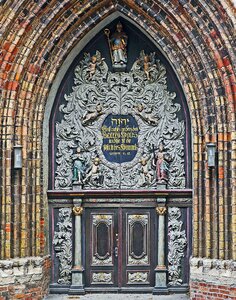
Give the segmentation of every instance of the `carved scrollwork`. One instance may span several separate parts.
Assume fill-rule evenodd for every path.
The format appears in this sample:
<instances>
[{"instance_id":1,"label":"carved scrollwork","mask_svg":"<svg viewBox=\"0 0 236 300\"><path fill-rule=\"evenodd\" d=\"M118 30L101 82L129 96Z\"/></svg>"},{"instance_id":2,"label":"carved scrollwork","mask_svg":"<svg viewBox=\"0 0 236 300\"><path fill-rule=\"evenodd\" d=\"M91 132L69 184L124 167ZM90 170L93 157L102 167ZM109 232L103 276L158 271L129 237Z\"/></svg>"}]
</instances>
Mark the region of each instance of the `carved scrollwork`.
<instances>
[{"instance_id":1,"label":"carved scrollwork","mask_svg":"<svg viewBox=\"0 0 236 300\"><path fill-rule=\"evenodd\" d=\"M99 224L100 222L104 222L107 225L111 225L112 223L112 215L105 215L99 214L97 215L93 215L93 225L95 225L95 226Z\"/></svg>"},{"instance_id":2,"label":"carved scrollwork","mask_svg":"<svg viewBox=\"0 0 236 300\"><path fill-rule=\"evenodd\" d=\"M92 284L113 284L112 277L112 273L99 272L95 273L95 271L92 275Z\"/></svg>"},{"instance_id":3,"label":"carved scrollwork","mask_svg":"<svg viewBox=\"0 0 236 300\"><path fill-rule=\"evenodd\" d=\"M59 260L59 275L58 284L70 284L71 282L72 257L72 210L69 208L60 208L59 211L59 218L56 226L58 229L58 231L55 231L53 241L54 249Z\"/></svg>"},{"instance_id":4,"label":"carved scrollwork","mask_svg":"<svg viewBox=\"0 0 236 300\"><path fill-rule=\"evenodd\" d=\"M62 104L59 109L64 118L56 124L56 136L58 143L56 157L55 189L71 189L74 181L79 181L85 189L97 188L110 189L124 189L155 188L157 181L164 180L168 183L169 188L185 188L184 153L183 141L185 129L184 121L180 121L177 115L181 105L174 103L176 95L168 91L165 67L156 58L155 53L147 55L142 51L139 57L134 64L130 72L112 73L98 51L95 55L85 54L84 58L76 68L73 89L72 93L64 97L67 104ZM102 149L103 145L103 136L101 130L105 119L110 115L118 116L122 113L124 115L132 116L137 124L138 146L137 152L132 160L119 163L107 160ZM168 167L165 171L169 176L162 174L160 178L154 166L157 160L157 151L162 144L163 161Z\"/></svg>"},{"instance_id":5,"label":"carved scrollwork","mask_svg":"<svg viewBox=\"0 0 236 300\"><path fill-rule=\"evenodd\" d=\"M168 245L168 259L169 267L168 265L169 281L169 285L182 285L181 272L181 261L185 254L185 250L187 245L187 240L185 230L181 230L183 222L177 219L181 219L181 210L176 207L172 207L168 209L168 234L169 238Z\"/></svg>"},{"instance_id":6,"label":"carved scrollwork","mask_svg":"<svg viewBox=\"0 0 236 300\"><path fill-rule=\"evenodd\" d=\"M129 272L128 275L128 284L141 283L143 284L146 283L148 284L149 283L148 276L148 272Z\"/></svg>"}]
</instances>

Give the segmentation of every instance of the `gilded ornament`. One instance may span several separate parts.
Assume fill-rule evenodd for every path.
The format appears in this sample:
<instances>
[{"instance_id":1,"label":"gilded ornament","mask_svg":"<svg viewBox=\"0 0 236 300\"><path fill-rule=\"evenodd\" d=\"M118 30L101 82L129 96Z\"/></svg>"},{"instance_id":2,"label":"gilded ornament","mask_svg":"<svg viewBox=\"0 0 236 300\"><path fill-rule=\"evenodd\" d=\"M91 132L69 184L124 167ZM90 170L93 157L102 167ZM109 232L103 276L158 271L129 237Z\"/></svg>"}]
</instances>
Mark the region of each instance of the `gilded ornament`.
<instances>
[{"instance_id":1,"label":"gilded ornament","mask_svg":"<svg viewBox=\"0 0 236 300\"><path fill-rule=\"evenodd\" d=\"M82 215L83 211L83 207L79 206L74 206L72 210L73 210L74 215L78 216L81 215Z\"/></svg>"},{"instance_id":2,"label":"gilded ornament","mask_svg":"<svg viewBox=\"0 0 236 300\"><path fill-rule=\"evenodd\" d=\"M156 211L158 215L165 215L167 210L167 208L165 207L156 207Z\"/></svg>"}]
</instances>

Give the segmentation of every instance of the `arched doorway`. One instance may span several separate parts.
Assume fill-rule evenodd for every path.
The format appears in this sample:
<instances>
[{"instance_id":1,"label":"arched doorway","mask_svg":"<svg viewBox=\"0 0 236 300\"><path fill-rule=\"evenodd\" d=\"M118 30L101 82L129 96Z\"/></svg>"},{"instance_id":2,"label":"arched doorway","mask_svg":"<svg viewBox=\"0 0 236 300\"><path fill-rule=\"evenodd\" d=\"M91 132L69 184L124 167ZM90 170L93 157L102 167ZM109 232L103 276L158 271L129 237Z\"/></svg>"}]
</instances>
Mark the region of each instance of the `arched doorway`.
<instances>
[{"instance_id":1,"label":"arched doorway","mask_svg":"<svg viewBox=\"0 0 236 300\"><path fill-rule=\"evenodd\" d=\"M189 268L188 262L191 249L191 190L192 184L191 173L191 125L187 106L181 86L170 64L161 52L146 36L127 20L118 18L97 33L73 61L61 82L55 98L50 120L49 173L49 191L51 251L53 264L51 291L56 292L60 290L76 294L86 291L143 291L157 293L164 293L188 290Z\"/></svg>"}]
</instances>

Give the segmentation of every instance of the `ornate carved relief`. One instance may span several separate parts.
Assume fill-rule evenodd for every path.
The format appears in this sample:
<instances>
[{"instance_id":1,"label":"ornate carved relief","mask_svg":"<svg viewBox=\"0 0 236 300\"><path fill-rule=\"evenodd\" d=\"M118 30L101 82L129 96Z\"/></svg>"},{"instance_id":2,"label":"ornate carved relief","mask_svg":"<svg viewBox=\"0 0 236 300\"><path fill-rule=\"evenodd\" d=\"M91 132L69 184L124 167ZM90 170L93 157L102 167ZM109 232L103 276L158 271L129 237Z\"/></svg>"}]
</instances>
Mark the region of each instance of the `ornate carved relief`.
<instances>
[{"instance_id":1,"label":"ornate carved relief","mask_svg":"<svg viewBox=\"0 0 236 300\"><path fill-rule=\"evenodd\" d=\"M97 273L93 273L92 276L92 284L113 284L112 277L112 273L98 272Z\"/></svg>"},{"instance_id":2,"label":"ornate carved relief","mask_svg":"<svg viewBox=\"0 0 236 300\"><path fill-rule=\"evenodd\" d=\"M53 241L54 249L59 260L59 275L58 284L70 284L71 282L72 257L72 212L71 208L60 208L59 211L59 218L56 226L58 229L58 231L55 231Z\"/></svg>"},{"instance_id":3,"label":"ornate carved relief","mask_svg":"<svg viewBox=\"0 0 236 300\"><path fill-rule=\"evenodd\" d=\"M168 234L169 238L168 245L168 259L169 267L168 265L169 281L169 285L182 285L181 272L181 261L185 254L185 250L187 245L187 240L185 230L181 230L183 222L179 220L181 216L181 210L176 207L172 207L168 209Z\"/></svg>"},{"instance_id":4,"label":"ornate carved relief","mask_svg":"<svg viewBox=\"0 0 236 300\"><path fill-rule=\"evenodd\" d=\"M149 284L148 275L150 274L147 272L129 272L128 275L128 282L126 283L130 284L134 284L138 283L145 284Z\"/></svg>"},{"instance_id":5,"label":"ornate carved relief","mask_svg":"<svg viewBox=\"0 0 236 300\"><path fill-rule=\"evenodd\" d=\"M71 189L73 182L81 184L84 189L98 188L111 189L124 189L155 188L157 182L168 183L169 188L185 188L184 155L183 139L185 130L184 122L179 120L177 114L181 105L174 103L175 93L168 92L165 67L156 58L154 53L147 55L142 51L129 73L112 73L98 51L95 55L85 54L84 58L76 68L72 94L65 95L66 104L61 105L59 109L63 116L62 121L56 124L56 137L58 141L56 160L55 189ZM117 123L105 128L108 116L112 117L116 118ZM109 131L106 135L109 145L104 144L105 139L104 135L105 129ZM112 156L108 161L105 157L108 151Z\"/></svg>"},{"instance_id":6,"label":"ornate carved relief","mask_svg":"<svg viewBox=\"0 0 236 300\"><path fill-rule=\"evenodd\" d=\"M148 223L149 221L149 215L145 214L136 214L134 215L128 215L128 241L127 245L128 261L128 265L145 265L149 264L149 246L150 248L149 241L148 229L149 225ZM139 231L140 237L140 239L135 239L134 234L134 226L137 225L141 225L141 227ZM138 242L139 243L138 248L138 254L136 253L137 251L134 246L134 242Z\"/></svg>"}]
</instances>

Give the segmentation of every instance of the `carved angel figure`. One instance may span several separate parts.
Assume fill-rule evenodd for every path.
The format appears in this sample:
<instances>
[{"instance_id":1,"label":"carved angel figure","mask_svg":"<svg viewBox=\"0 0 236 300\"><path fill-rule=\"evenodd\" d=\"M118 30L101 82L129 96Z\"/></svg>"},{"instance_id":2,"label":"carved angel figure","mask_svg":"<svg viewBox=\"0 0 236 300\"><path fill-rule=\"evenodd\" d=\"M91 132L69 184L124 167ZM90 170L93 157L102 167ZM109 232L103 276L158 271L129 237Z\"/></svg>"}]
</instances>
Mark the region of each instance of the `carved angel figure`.
<instances>
[{"instance_id":1,"label":"carved angel figure","mask_svg":"<svg viewBox=\"0 0 236 300\"><path fill-rule=\"evenodd\" d=\"M145 111L145 109L143 105L144 104L139 103L138 105L134 107L136 115L138 115L142 120L150 125L156 125L157 123L157 118L156 118L150 113Z\"/></svg>"},{"instance_id":2,"label":"carved angel figure","mask_svg":"<svg viewBox=\"0 0 236 300\"><path fill-rule=\"evenodd\" d=\"M99 102L96 107L95 111L89 112L87 111L82 120L82 124L85 125L94 121L101 115L103 114L103 110L101 105Z\"/></svg>"},{"instance_id":3,"label":"carved angel figure","mask_svg":"<svg viewBox=\"0 0 236 300\"><path fill-rule=\"evenodd\" d=\"M100 178L100 173L99 175L100 167L100 161L99 157L95 157L92 162L92 165L84 181L86 182L91 181L95 181L99 182Z\"/></svg>"},{"instance_id":4,"label":"carved angel figure","mask_svg":"<svg viewBox=\"0 0 236 300\"><path fill-rule=\"evenodd\" d=\"M143 70L148 80L151 80L151 73L155 68L156 67L155 60L155 52L154 52L149 55L145 54L146 53L142 50L140 54L140 57L138 61L139 64Z\"/></svg>"},{"instance_id":5,"label":"carved angel figure","mask_svg":"<svg viewBox=\"0 0 236 300\"><path fill-rule=\"evenodd\" d=\"M97 62L97 58L95 55L91 57L91 62L89 64L89 80L91 80L96 71Z\"/></svg>"}]
</instances>

